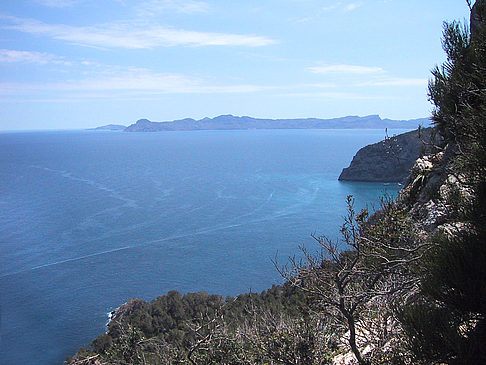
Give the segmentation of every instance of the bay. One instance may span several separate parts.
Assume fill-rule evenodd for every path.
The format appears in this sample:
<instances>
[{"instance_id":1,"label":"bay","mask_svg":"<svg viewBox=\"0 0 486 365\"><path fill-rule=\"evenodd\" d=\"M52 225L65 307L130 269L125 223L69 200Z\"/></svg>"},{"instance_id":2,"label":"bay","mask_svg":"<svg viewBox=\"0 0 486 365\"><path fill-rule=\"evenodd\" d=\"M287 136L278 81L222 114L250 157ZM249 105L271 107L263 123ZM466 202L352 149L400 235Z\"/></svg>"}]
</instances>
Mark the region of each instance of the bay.
<instances>
[{"instance_id":1,"label":"bay","mask_svg":"<svg viewBox=\"0 0 486 365\"><path fill-rule=\"evenodd\" d=\"M0 326L1 331L0 364L61 364L64 359L105 331L108 313L132 297L150 300L171 290L186 292L205 291L226 296L251 291L258 292L282 281L272 262L286 263L288 257L298 254L298 245L314 246L310 233L324 234L336 239L346 211L345 197L353 194L358 208L374 208L384 193L395 195L400 187L394 184L338 182L337 177L359 148L384 138L383 130L251 130L247 131L206 131L139 133L78 131L0 133Z\"/></svg>"}]
</instances>

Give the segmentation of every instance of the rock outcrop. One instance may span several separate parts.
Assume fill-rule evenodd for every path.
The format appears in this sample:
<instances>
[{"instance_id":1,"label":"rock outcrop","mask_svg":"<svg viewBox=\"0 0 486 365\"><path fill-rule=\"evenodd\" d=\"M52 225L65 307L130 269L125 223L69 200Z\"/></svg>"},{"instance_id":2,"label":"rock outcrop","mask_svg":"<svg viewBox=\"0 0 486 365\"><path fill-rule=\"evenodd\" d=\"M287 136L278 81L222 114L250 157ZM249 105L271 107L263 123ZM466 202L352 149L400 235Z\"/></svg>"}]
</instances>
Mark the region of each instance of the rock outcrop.
<instances>
[{"instance_id":1,"label":"rock outcrop","mask_svg":"<svg viewBox=\"0 0 486 365\"><path fill-rule=\"evenodd\" d=\"M463 230L472 228L456 218L452 218L456 213L454 203L460 197L464 204L473 201L474 197L472 189L465 183L467 179L463 176L456 176L453 172L453 166L457 153L457 146L452 143L416 160L404 187L400 192L396 201L399 206L408 208L408 219L414 222L414 229L420 236L429 237L439 231L452 236Z\"/></svg>"},{"instance_id":2,"label":"rock outcrop","mask_svg":"<svg viewBox=\"0 0 486 365\"><path fill-rule=\"evenodd\" d=\"M358 151L348 168L344 168L338 180L345 181L382 182L399 183L403 183L408 176L412 167L419 156L424 153L434 137L432 134L433 128L424 128L388 138L381 142L366 146Z\"/></svg>"}]
</instances>

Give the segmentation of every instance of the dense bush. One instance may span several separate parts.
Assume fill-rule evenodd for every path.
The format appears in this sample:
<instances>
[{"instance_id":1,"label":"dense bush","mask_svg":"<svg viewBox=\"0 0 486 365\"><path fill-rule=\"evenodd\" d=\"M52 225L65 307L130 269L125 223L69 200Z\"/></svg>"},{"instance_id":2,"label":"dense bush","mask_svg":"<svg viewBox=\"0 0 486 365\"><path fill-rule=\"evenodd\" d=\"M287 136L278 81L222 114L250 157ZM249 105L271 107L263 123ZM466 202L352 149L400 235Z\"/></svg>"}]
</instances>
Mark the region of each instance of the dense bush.
<instances>
[{"instance_id":1,"label":"dense bush","mask_svg":"<svg viewBox=\"0 0 486 365\"><path fill-rule=\"evenodd\" d=\"M317 318L309 315L308 296L298 289L288 284L274 287L259 294L251 293L226 298L201 292L182 295L178 292L172 291L148 303L139 299L133 299L116 311L106 334L100 336L91 343L91 350L82 349L71 363L76 364L95 364L97 360L109 364L260 364L321 364L328 356L324 351L330 346L320 338L326 331L316 332L314 328L324 326Z\"/></svg>"}]
</instances>

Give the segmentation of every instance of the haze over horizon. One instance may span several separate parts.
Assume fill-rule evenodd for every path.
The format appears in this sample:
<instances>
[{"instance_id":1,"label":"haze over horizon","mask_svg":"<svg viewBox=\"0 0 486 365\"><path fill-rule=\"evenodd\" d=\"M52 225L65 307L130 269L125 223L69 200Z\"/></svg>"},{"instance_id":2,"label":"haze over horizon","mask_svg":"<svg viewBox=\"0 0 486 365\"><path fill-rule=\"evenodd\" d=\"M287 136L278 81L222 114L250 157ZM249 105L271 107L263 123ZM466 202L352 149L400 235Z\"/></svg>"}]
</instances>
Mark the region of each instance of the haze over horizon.
<instances>
[{"instance_id":1,"label":"haze over horizon","mask_svg":"<svg viewBox=\"0 0 486 365\"><path fill-rule=\"evenodd\" d=\"M440 1L357 0L345 1L285 0L230 2L218 0L106 0L18 0L0 3L0 130L61 129L89 128L107 124L130 124L141 118L157 121L211 117L223 114L246 115L258 118L324 118L378 114L383 118L400 120L427 117L432 108L427 99L427 81L433 66L444 61L440 41L442 20L464 19L469 12L465 1L444 2Z\"/></svg>"}]
</instances>

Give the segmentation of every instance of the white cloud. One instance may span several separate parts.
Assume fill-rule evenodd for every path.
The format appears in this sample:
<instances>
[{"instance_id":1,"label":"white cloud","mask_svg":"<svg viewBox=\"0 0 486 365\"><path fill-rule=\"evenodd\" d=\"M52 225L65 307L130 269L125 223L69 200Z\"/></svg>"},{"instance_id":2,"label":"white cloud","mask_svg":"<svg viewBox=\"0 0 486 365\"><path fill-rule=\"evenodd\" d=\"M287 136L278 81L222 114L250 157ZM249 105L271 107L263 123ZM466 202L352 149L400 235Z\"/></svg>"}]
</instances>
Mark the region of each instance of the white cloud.
<instances>
[{"instance_id":1,"label":"white cloud","mask_svg":"<svg viewBox=\"0 0 486 365\"><path fill-rule=\"evenodd\" d=\"M75 5L85 0L33 0L36 2L44 6L51 7L61 8L70 7Z\"/></svg>"},{"instance_id":2,"label":"white cloud","mask_svg":"<svg viewBox=\"0 0 486 365\"><path fill-rule=\"evenodd\" d=\"M325 12L333 10L341 6L341 5L340 1L339 3L323 7L323 8L320 9Z\"/></svg>"},{"instance_id":3,"label":"white cloud","mask_svg":"<svg viewBox=\"0 0 486 365\"><path fill-rule=\"evenodd\" d=\"M58 101L76 101L101 98L119 100L134 100L143 97L155 97L168 94L210 94L233 93L251 93L271 89L264 86L247 84L225 85L213 85L202 79L187 76L182 74L164 73L157 73L147 69L139 68L125 68L115 66L102 68L81 79L73 79L60 82L42 83L0 83L0 95L4 96L3 100L18 101L22 100L35 101L43 100Z\"/></svg>"},{"instance_id":4,"label":"white cloud","mask_svg":"<svg viewBox=\"0 0 486 365\"><path fill-rule=\"evenodd\" d=\"M345 4L343 1L338 1L334 3L327 6L322 7L321 10L322 11L326 12L334 10L342 10L346 12L352 11L364 5L364 1L350 2Z\"/></svg>"},{"instance_id":5,"label":"white cloud","mask_svg":"<svg viewBox=\"0 0 486 365\"><path fill-rule=\"evenodd\" d=\"M427 79L419 78L403 78L390 76L389 73L380 67L373 67L354 65L337 64L339 65L335 65L317 66L308 68L311 72L328 76L335 82L336 82L335 78L346 80L346 85L353 87L369 87L392 86L425 86L429 83Z\"/></svg>"},{"instance_id":6,"label":"white cloud","mask_svg":"<svg viewBox=\"0 0 486 365\"><path fill-rule=\"evenodd\" d=\"M41 65L50 64L56 64L69 65L69 62L65 61L61 58L51 54L38 52L27 51L23 51L4 49L0 49L0 63L28 63Z\"/></svg>"},{"instance_id":7,"label":"white cloud","mask_svg":"<svg viewBox=\"0 0 486 365\"><path fill-rule=\"evenodd\" d=\"M101 24L103 25L78 27L59 24L48 24L36 20L4 16L2 18L10 21L11 25L2 25L6 29L12 29L27 33L46 36L56 39L87 46L107 48L144 49L159 47L180 46L240 46L255 47L264 46L276 43L276 41L262 36L204 32L182 30L163 26L137 22L133 23L126 22Z\"/></svg>"},{"instance_id":8,"label":"white cloud","mask_svg":"<svg viewBox=\"0 0 486 365\"><path fill-rule=\"evenodd\" d=\"M345 11L353 11L362 6L363 4L363 2L352 2L354 3L350 3L345 6Z\"/></svg>"},{"instance_id":9,"label":"white cloud","mask_svg":"<svg viewBox=\"0 0 486 365\"><path fill-rule=\"evenodd\" d=\"M207 13L210 7L208 3L202 1L188 0L150 0L137 5L137 15L141 17L152 17L157 16L164 13L170 12L174 12L186 14L203 13Z\"/></svg>"},{"instance_id":10,"label":"white cloud","mask_svg":"<svg viewBox=\"0 0 486 365\"><path fill-rule=\"evenodd\" d=\"M182 75L165 73L153 73L146 69L132 68L124 71L104 70L92 77L79 80L72 80L62 83L47 85L47 89L66 91L135 91L148 90L162 92L177 92L186 91L197 86L200 82L196 79L191 79Z\"/></svg>"},{"instance_id":11,"label":"white cloud","mask_svg":"<svg viewBox=\"0 0 486 365\"><path fill-rule=\"evenodd\" d=\"M310 67L309 70L314 73L319 74L373 74L382 73L385 71L379 67L372 67L353 65L340 64L338 65L330 65Z\"/></svg>"}]
</instances>

